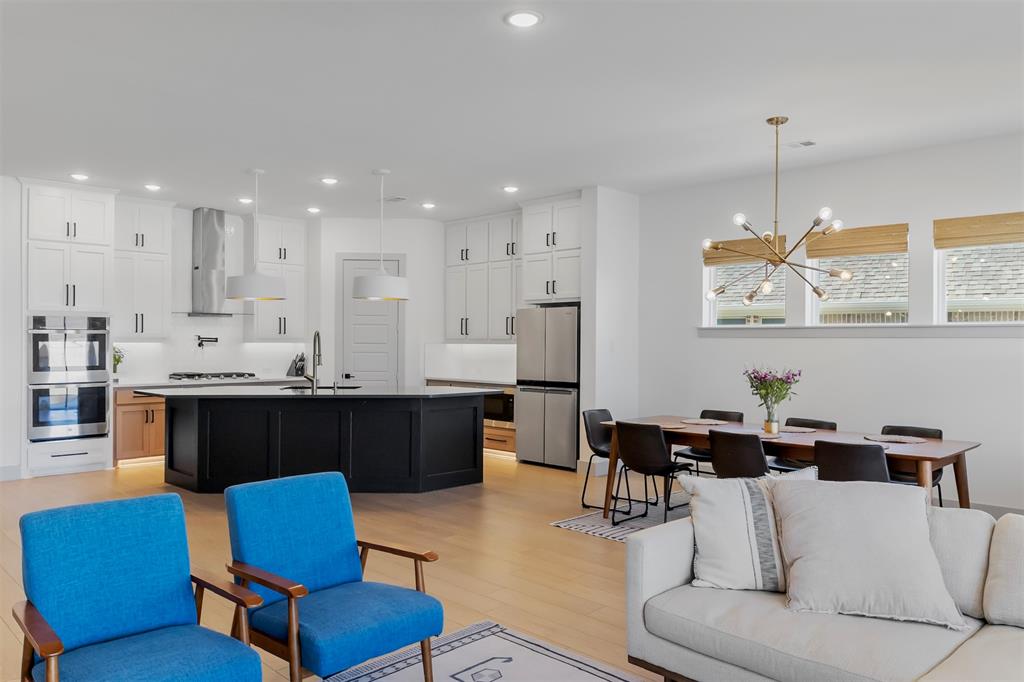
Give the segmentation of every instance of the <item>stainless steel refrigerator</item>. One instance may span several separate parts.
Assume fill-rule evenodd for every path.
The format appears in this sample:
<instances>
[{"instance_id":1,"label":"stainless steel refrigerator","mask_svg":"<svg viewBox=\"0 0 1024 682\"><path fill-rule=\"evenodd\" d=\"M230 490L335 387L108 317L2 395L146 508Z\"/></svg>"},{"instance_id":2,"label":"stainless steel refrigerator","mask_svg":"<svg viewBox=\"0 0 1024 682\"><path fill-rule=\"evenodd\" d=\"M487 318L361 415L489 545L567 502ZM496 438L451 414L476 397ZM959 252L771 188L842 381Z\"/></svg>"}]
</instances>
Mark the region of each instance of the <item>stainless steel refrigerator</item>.
<instances>
[{"instance_id":1,"label":"stainless steel refrigerator","mask_svg":"<svg viewBox=\"0 0 1024 682\"><path fill-rule=\"evenodd\" d=\"M516 444L517 460L575 469L579 446L578 376L579 366L579 307L572 305L517 310L517 392L515 404Z\"/></svg>"}]
</instances>

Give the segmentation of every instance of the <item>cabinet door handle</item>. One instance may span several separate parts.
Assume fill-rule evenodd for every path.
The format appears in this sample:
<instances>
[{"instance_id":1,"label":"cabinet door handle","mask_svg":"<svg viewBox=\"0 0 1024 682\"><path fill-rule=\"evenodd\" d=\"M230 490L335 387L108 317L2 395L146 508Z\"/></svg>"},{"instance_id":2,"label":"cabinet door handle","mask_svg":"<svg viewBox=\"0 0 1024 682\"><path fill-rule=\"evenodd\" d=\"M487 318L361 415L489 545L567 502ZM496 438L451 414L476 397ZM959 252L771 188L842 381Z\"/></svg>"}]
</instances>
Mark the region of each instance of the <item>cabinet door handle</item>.
<instances>
[{"instance_id":1,"label":"cabinet door handle","mask_svg":"<svg viewBox=\"0 0 1024 682\"><path fill-rule=\"evenodd\" d=\"M144 411L144 424L148 424L149 422L149 410L147 409L145 410Z\"/></svg>"},{"instance_id":2,"label":"cabinet door handle","mask_svg":"<svg viewBox=\"0 0 1024 682\"><path fill-rule=\"evenodd\" d=\"M287 260L287 247L284 247L283 249L284 255L284 259Z\"/></svg>"},{"instance_id":3,"label":"cabinet door handle","mask_svg":"<svg viewBox=\"0 0 1024 682\"><path fill-rule=\"evenodd\" d=\"M145 235L143 232L141 235L141 245L144 249L145 245Z\"/></svg>"},{"instance_id":4,"label":"cabinet door handle","mask_svg":"<svg viewBox=\"0 0 1024 682\"><path fill-rule=\"evenodd\" d=\"M138 318L139 314L135 312L134 317L134 333L138 333L139 322Z\"/></svg>"},{"instance_id":5,"label":"cabinet door handle","mask_svg":"<svg viewBox=\"0 0 1024 682\"><path fill-rule=\"evenodd\" d=\"M285 317L283 318L284 324L283 328L284 332L284 335L287 335L287 317Z\"/></svg>"},{"instance_id":6,"label":"cabinet door handle","mask_svg":"<svg viewBox=\"0 0 1024 682\"><path fill-rule=\"evenodd\" d=\"M517 254L516 253L517 242L512 241L512 246L511 253L513 256Z\"/></svg>"},{"instance_id":7,"label":"cabinet door handle","mask_svg":"<svg viewBox=\"0 0 1024 682\"><path fill-rule=\"evenodd\" d=\"M557 280L552 280L551 285L551 291L552 295L557 294L556 286Z\"/></svg>"},{"instance_id":8,"label":"cabinet door handle","mask_svg":"<svg viewBox=\"0 0 1024 682\"><path fill-rule=\"evenodd\" d=\"M70 221L66 221L66 237L70 237L71 233L71 228Z\"/></svg>"},{"instance_id":9,"label":"cabinet door handle","mask_svg":"<svg viewBox=\"0 0 1024 682\"><path fill-rule=\"evenodd\" d=\"M552 237L552 245L555 246L557 245L557 231L552 231L551 235Z\"/></svg>"},{"instance_id":10,"label":"cabinet door handle","mask_svg":"<svg viewBox=\"0 0 1024 682\"><path fill-rule=\"evenodd\" d=\"M546 280L546 295L550 295L551 293L550 289L551 283L549 279L547 282Z\"/></svg>"},{"instance_id":11,"label":"cabinet door handle","mask_svg":"<svg viewBox=\"0 0 1024 682\"><path fill-rule=\"evenodd\" d=\"M466 260L469 261L470 259L470 249L468 248L467 247L465 251L466 253Z\"/></svg>"},{"instance_id":12,"label":"cabinet door handle","mask_svg":"<svg viewBox=\"0 0 1024 682\"><path fill-rule=\"evenodd\" d=\"M144 334L145 326L144 313L140 313L140 332Z\"/></svg>"},{"instance_id":13,"label":"cabinet door handle","mask_svg":"<svg viewBox=\"0 0 1024 682\"><path fill-rule=\"evenodd\" d=\"M72 284L71 288L72 292L72 302L71 304L74 308L77 304L77 297L76 292L77 286L76 284Z\"/></svg>"},{"instance_id":14,"label":"cabinet door handle","mask_svg":"<svg viewBox=\"0 0 1024 682\"><path fill-rule=\"evenodd\" d=\"M551 245L550 241L551 239L551 233L546 233L546 246L550 247Z\"/></svg>"},{"instance_id":15,"label":"cabinet door handle","mask_svg":"<svg viewBox=\"0 0 1024 682\"><path fill-rule=\"evenodd\" d=\"M516 316L512 316L511 319L511 335L515 336L515 326Z\"/></svg>"},{"instance_id":16,"label":"cabinet door handle","mask_svg":"<svg viewBox=\"0 0 1024 682\"><path fill-rule=\"evenodd\" d=\"M77 239L77 221L73 221L72 224L73 228L72 232L72 236Z\"/></svg>"},{"instance_id":17,"label":"cabinet door handle","mask_svg":"<svg viewBox=\"0 0 1024 682\"><path fill-rule=\"evenodd\" d=\"M70 286L69 284L65 284L65 306L68 306L70 303Z\"/></svg>"},{"instance_id":18,"label":"cabinet door handle","mask_svg":"<svg viewBox=\"0 0 1024 682\"><path fill-rule=\"evenodd\" d=\"M139 245L139 233L135 233L135 246L138 247Z\"/></svg>"},{"instance_id":19,"label":"cabinet door handle","mask_svg":"<svg viewBox=\"0 0 1024 682\"><path fill-rule=\"evenodd\" d=\"M509 256L511 255L511 243L506 243L506 255Z\"/></svg>"}]
</instances>

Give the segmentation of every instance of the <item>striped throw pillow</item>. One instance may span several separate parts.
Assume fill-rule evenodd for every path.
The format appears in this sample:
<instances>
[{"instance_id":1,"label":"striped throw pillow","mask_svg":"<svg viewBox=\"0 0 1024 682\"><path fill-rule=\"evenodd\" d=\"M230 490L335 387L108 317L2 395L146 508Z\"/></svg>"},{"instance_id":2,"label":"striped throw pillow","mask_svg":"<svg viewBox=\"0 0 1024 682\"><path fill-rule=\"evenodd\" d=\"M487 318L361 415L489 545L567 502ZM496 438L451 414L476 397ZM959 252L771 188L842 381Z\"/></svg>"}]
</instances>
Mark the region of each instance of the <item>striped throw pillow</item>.
<instances>
[{"instance_id":1,"label":"striped throw pillow","mask_svg":"<svg viewBox=\"0 0 1024 682\"><path fill-rule=\"evenodd\" d=\"M786 592L786 578L780 548L768 477L718 479L682 476L678 479L691 496L690 505L695 538L694 575L693 585L699 587ZM817 467L808 467L783 476L787 478L817 480Z\"/></svg>"}]
</instances>

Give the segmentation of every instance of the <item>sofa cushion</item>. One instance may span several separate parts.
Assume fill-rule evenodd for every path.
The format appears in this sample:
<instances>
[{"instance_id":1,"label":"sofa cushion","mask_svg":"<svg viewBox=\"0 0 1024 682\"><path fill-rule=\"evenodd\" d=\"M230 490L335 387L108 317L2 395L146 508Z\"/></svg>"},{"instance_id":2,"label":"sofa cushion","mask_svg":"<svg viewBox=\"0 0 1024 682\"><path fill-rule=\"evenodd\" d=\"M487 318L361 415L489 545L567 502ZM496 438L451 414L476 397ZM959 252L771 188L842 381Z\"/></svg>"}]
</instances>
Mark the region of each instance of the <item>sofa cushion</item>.
<instances>
[{"instance_id":1,"label":"sofa cushion","mask_svg":"<svg viewBox=\"0 0 1024 682\"><path fill-rule=\"evenodd\" d=\"M994 527L990 549L988 573L983 598L985 618L989 623L1024 627L1024 516L1016 514L1005 514L998 521Z\"/></svg>"},{"instance_id":2,"label":"sofa cushion","mask_svg":"<svg viewBox=\"0 0 1024 682\"><path fill-rule=\"evenodd\" d=\"M130 680L152 682L182 682L188 680L208 682L260 682L262 678L261 660L255 650L231 637L197 625L183 625L164 628L79 648L59 656L59 671L61 680L87 680L91 682L124 682ZM46 679L44 663L40 662L31 670L34 682L42 682Z\"/></svg>"},{"instance_id":3,"label":"sofa cushion","mask_svg":"<svg viewBox=\"0 0 1024 682\"><path fill-rule=\"evenodd\" d=\"M984 618L983 599L985 580L988 569L990 544L995 520L990 514L978 510L934 507L929 507L929 524L931 544L939 564L946 587L957 606L963 614L979 619Z\"/></svg>"},{"instance_id":4,"label":"sofa cushion","mask_svg":"<svg viewBox=\"0 0 1024 682\"><path fill-rule=\"evenodd\" d=\"M681 475L678 479L691 496L690 505L695 537L694 584L701 587L750 590L785 591L786 581L769 487L769 477L713 479ZM815 480L817 476L817 467L809 467L778 477Z\"/></svg>"},{"instance_id":5,"label":"sofa cushion","mask_svg":"<svg viewBox=\"0 0 1024 682\"><path fill-rule=\"evenodd\" d=\"M1002 625L985 625L976 634L961 645L955 652L922 678L923 681L935 682L990 681L1019 680L1024 678L1024 629Z\"/></svg>"},{"instance_id":6,"label":"sofa cushion","mask_svg":"<svg viewBox=\"0 0 1024 682\"><path fill-rule=\"evenodd\" d=\"M768 592L716 590L685 585L648 599L644 609L646 627L652 634L703 654L777 680L914 680L927 672L948 656L980 627L980 622L967 618L967 630L958 631L917 623L906 623L853 616L795 612L785 608L785 595Z\"/></svg>"},{"instance_id":7,"label":"sofa cushion","mask_svg":"<svg viewBox=\"0 0 1024 682\"><path fill-rule=\"evenodd\" d=\"M386 584L360 581L341 585L311 593L298 601L301 665L320 676L325 677L377 656L388 653L441 633L443 626L443 607L436 598L414 590ZM278 602L252 611L251 627L272 637L283 640L287 638L287 601Z\"/></svg>"},{"instance_id":8,"label":"sofa cushion","mask_svg":"<svg viewBox=\"0 0 1024 682\"><path fill-rule=\"evenodd\" d=\"M798 481L781 479L774 482L772 495L780 533L780 543L787 570L789 608L794 610L854 615L937 624L957 630L967 626L947 589L931 543L927 512L927 491L920 487L871 482Z\"/></svg>"}]
</instances>

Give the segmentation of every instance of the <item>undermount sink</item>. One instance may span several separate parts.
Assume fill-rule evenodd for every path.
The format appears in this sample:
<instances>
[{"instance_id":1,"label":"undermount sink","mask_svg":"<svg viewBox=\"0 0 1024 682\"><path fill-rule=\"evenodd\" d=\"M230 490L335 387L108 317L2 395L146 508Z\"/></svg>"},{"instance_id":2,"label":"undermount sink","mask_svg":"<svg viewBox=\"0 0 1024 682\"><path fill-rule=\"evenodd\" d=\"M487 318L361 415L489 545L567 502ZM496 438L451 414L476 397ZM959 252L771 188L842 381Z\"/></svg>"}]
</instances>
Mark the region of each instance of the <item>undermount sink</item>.
<instances>
[{"instance_id":1,"label":"undermount sink","mask_svg":"<svg viewBox=\"0 0 1024 682\"><path fill-rule=\"evenodd\" d=\"M311 387L307 386L284 386L279 389L285 391L290 391L296 393L311 393ZM318 385L318 392L333 392L335 388L333 385ZM361 386L350 385L340 386L335 387L339 390L352 390L362 388Z\"/></svg>"}]
</instances>

